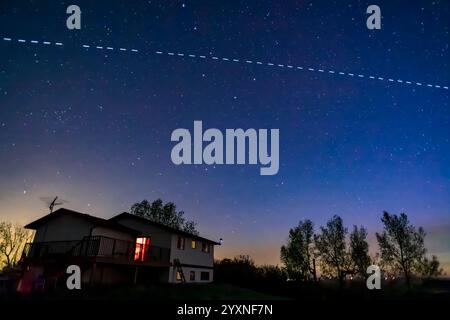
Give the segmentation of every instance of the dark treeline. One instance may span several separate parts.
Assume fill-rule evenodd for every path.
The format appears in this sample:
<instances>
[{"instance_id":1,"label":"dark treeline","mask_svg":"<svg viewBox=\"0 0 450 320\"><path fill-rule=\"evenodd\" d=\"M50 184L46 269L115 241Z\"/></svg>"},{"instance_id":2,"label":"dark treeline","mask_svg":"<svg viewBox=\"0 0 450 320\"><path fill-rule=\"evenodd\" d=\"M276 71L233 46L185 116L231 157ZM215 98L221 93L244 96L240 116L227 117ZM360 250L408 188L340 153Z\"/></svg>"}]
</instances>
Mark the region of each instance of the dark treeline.
<instances>
[{"instance_id":1,"label":"dark treeline","mask_svg":"<svg viewBox=\"0 0 450 320\"><path fill-rule=\"evenodd\" d=\"M366 228L362 226L353 226L350 232L344 225L342 218L336 215L330 218L325 225L315 230L313 222L308 219L300 221L297 226L289 230L287 243L280 248L280 256L283 266L257 266L249 256L242 255L231 259L225 259L215 262L215 281L223 282L282 295L287 291L298 290L299 287L310 292L334 283L337 290L356 285L367 290L364 282L368 276L367 268L374 264L380 267L383 280L403 284L409 290L414 279L426 280L441 275L443 271L436 256L427 257L427 251L424 244L425 232L421 227L417 228L410 223L406 214L397 215L384 212L381 218L383 226L382 232L376 234L378 249L377 253L370 255Z\"/></svg>"}]
</instances>

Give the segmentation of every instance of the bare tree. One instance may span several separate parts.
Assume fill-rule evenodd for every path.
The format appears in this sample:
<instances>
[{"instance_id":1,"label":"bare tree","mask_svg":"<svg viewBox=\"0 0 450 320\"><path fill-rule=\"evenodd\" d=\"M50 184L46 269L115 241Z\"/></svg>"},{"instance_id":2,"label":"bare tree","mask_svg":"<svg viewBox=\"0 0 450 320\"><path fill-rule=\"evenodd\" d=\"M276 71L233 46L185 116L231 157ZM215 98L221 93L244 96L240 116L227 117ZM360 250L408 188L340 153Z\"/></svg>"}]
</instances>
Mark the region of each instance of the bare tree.
<instances>
[{"instance_id":1,"label":"bare tree","mask_svg":"<svg viewBox=\"0 0 450 320\"><path fill-rule=\"evenodd\" d=\"M394 272L401 272L404 276L409 289L410 285L410 280L413 273L420 270L421 264L425 259L426 250L424 244L425 231L421 227L417 228L410 224L406 214L402 213L398 216L392 215L385 211L381 220L384 226L382 234L376 233L377 239L381 254L381 262Z\"/></svg>"},{"instance_id":2,"label":"bare tree","mask_svg":"<svg viewBox=\"0 0 450 320\"><path fill-rule=\"evenodd\" d=\"M19 256L26 242L30 240L31 236L31 232L16 224L13 224L9 222L0 222L0 263L3 263L8 268L14 267L19 259Z\"/></svg>"},{"instance_id":3,"label":"bare tree","mask_svg":"<svg viewBox=\"0 0 450 320\"><path fill-rule=\"evenodd\" d=\"M306 219L304 221L300 221L297 227L290 229L289 234L288 243L284 246L281 247L281 260L285 265L288 273L291 278L298 278L302 280L312 280L316 281L316 272L313 248L313 224L310 220Z\"/></svg>"}]
</instances>

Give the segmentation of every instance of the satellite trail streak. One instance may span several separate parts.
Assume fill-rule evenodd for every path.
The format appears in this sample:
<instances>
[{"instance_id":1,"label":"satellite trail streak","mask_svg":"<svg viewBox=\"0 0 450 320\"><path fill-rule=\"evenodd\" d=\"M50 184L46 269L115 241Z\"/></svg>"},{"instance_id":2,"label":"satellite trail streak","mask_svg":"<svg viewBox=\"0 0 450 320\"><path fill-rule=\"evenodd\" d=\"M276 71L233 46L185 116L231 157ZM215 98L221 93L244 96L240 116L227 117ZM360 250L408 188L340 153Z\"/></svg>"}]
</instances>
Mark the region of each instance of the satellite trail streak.
<instances>
[{"instance_id":1,"label":"satellite trail streak","mask_svg":"<svg viewBox=\"0 0 450 320\"><path fill-rule=\"evenodd\" d=\"M308 67L290 65L271 63L264 63L260 61L255 62L252 60L231 58L214 56L198 55L193 54L168 52L159 51L155 51L151 53L162 55L167 55L173 57L178 57L183 58L185 57L205 59L209 58L215 61L224 61L243 62L246 64L251 64L271 66L277 66L281 68L287 67L289 69L306 70L313 72L344 75L354 77L356 73L348 73L331 70L319 69ZM363 74L357 74L357 78L364 79L377 80L385 82L387 81L393 83L412 85L428 88L444 89L448 90L448 86L432 84L426 84L419 82L408 81L400 79L396 79L376 76L371 75L367 76ZM101 50L105 48L108 50L115 50L115 47L107 47L83 44L79 46L85 49L94 48ZM129 49L120 47L117 49L122 52L129 52L138 53L140 50L133 48ZM41 43L49 46L52 42L44 41L40 42L36 40L31 40L30 43L37 44ZM13 42L14 39L7 37L3 37L2 39L7 42ZM54 46L63 46L63 42L54 42ZM17 39L17 42L22 43L27 43L27 40L23 39Z\"/></svg>"}]
</instances>

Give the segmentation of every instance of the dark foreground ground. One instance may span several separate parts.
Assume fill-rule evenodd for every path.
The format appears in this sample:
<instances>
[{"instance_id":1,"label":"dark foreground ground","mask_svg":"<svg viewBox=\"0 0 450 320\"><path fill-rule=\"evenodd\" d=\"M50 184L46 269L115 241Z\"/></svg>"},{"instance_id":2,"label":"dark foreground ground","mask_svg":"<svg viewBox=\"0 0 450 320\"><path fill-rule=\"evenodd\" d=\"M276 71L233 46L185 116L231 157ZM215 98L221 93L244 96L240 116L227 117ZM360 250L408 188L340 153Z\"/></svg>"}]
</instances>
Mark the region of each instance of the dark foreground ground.
<instances>
[{"instance_id":1,"label":"dark foreground ground","mask_svg":"<svg viewBox=\"0 0 450 320\"><path fill-rule=\"evenodd\" d=\"M110 286L95 288L83 288L80 290L67 290L61 289L51 292L36 292L28 295L8 294L0 295L0 298L17 301L44 300L154 300L254 300L281 300L286 298L279 297L227 284L190 284L176 285L162 284L160 285L149 285L145 286L141 285L131 286Z\"/></svg>"},{"instance_id":2,"label":"dark foreground ground","mask_svg":"<svg viewBox=\"0 0 450 320\"><path fill-rule=\"evenodd\" d=\"M415 283L409 291L405 283L397 282L382 283L382 290L368 290L363 282L347 282L342 289L334 281L323 281L317 284L289 282L273 285L260 284L247 289L236 285L222 283L202 284L191 284L169 285L171 284L102 287L94 288L84 288L77 290L58 289L51 292L37 292L26 295L21 295L10 293L0 293L0 299L5 300L23 301L44 300L164 300L279 300L340 301L344 300L348 301L413 300L450 300L450 280L438 279Z\"/></svg>"},{"instance_id":3,"label":"dark foreground ground","mask_svg":"<svg viewBox=\"0 0 450 320\"><path fill-rule=\"evenodd\" d=\"M335 282L322 282L317 285L291 282L280 283L275 286L260 283L256 288L244 288L234 285L221 283L205 284L160 285L84 288L74 291L60 289L53 292L37 293L22 296L14 294L0 294L0 310L13 310L23 318L65 319L72 318L90 319L98 317L102 319L119 319L126 320L137 317L145 319L308 319L311 313L320 319L333 319L344 317L349 320L354 318L359 320L371 315L380 319L389 318L396 318L400 319L422 317L426 319L446 313L450 302L450 280L433 280L414 285L410 291L401 283L384 283L381 290L371 291L365 288L365 284L356 282L347 283L341 290ZM191 310L196 310L194 314L188 314ZM209 308L208 316L204 311Z\"/></svg>"}]
</instances>

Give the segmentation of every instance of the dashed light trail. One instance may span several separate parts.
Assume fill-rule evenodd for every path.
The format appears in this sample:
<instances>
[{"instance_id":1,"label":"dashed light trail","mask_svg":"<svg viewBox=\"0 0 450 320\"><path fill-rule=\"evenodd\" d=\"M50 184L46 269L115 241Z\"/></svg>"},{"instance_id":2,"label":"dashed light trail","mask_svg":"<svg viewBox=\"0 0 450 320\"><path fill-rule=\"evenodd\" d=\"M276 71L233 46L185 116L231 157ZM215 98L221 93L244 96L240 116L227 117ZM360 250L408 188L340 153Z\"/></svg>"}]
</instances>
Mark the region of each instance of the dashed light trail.
<instances>
[{"instance_id":1,"label":"dashed light trail","mask_svg":"<svg viewBox=\"0 0 450 320\"><path fill-rule=\"evenodd\" d=\"M401 79L396 79L392 77L385 77L355 73L332 70L332 69L315 68L290 64L285 64L270 62L266 62L255 60L221 57L214 55L203 55L188 53L184 53L169 51L151 51L149 52L159 55L164 55L176 57L206 60L222 61L226 63L239 63L252 64L260 66L291 69L311 72L326 73L333 75L365 79L376 81L380 81L405 85L448 90L448 86L427 83ZM116 47L87 44L82 44L80 47L87 50L101 50L139 53L140 50L133 48ZM33 40L19 39L15 39L7 37L3 37L3 41L10 42L16 42L20 44L42 45L49 46L53 45L61 48L65 45L61 42L56 42Z\"/></svg>"}]
</instances>

